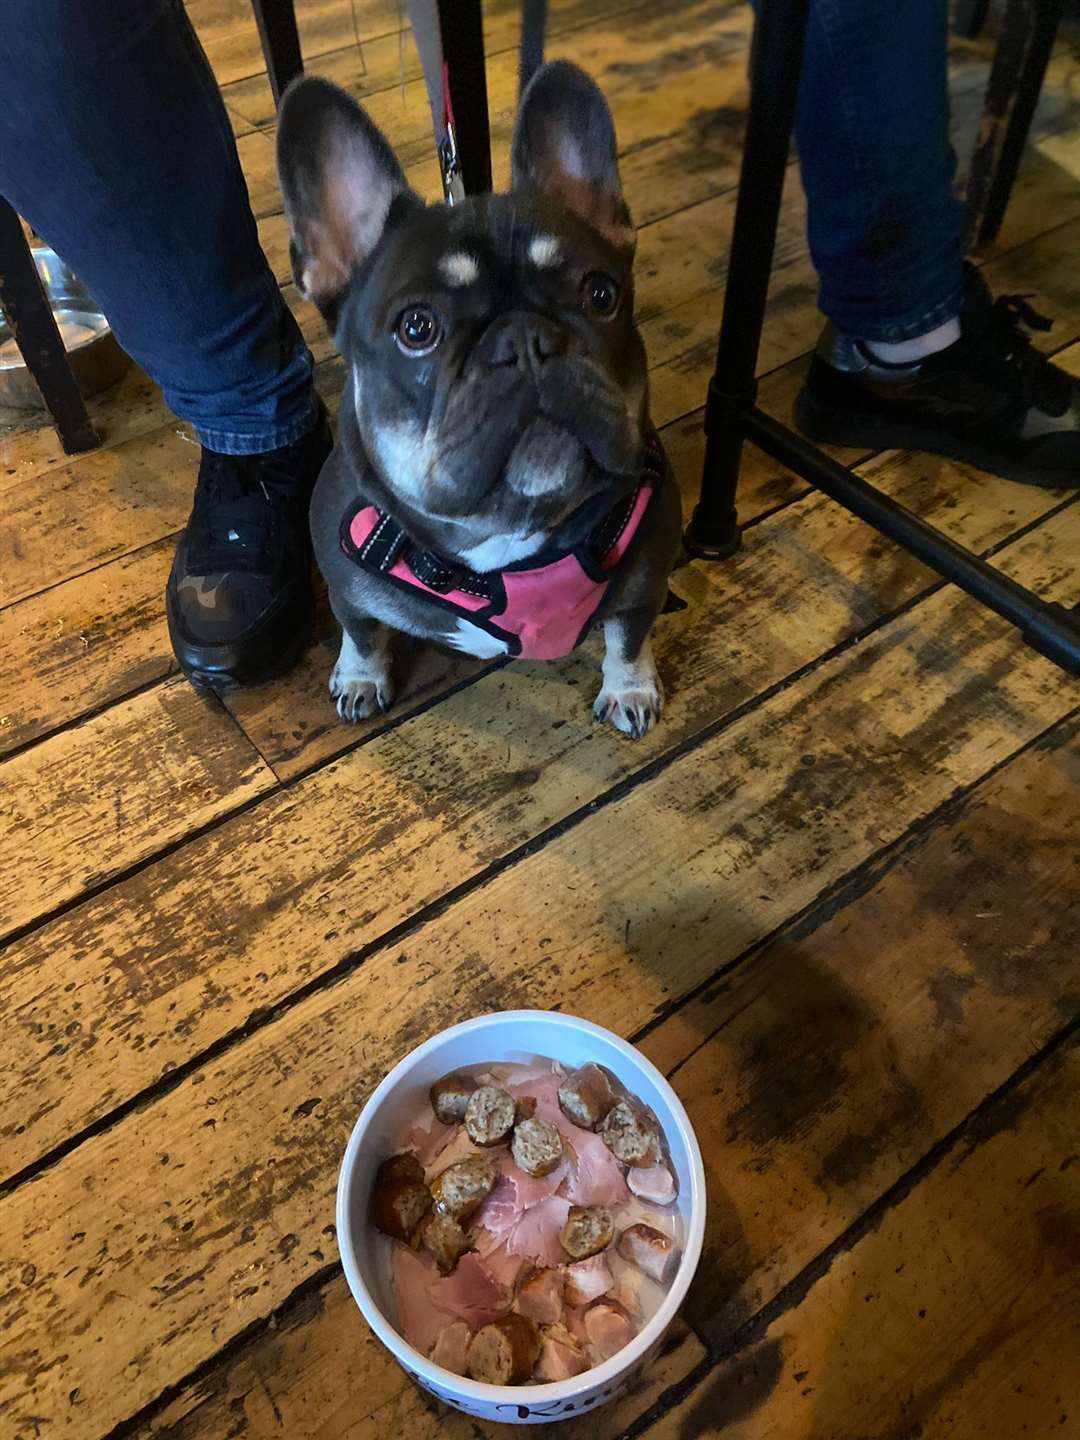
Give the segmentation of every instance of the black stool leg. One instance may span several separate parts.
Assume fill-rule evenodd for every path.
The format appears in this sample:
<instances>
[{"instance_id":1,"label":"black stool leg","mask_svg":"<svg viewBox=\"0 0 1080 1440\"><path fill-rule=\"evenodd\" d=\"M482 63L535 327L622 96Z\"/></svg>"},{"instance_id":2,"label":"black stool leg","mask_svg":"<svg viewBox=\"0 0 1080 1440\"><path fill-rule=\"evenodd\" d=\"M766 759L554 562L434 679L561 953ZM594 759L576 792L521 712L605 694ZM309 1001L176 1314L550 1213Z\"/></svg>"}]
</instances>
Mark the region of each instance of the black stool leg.
<instances>
[{"instance_id":1,"label":"black stool leg","mask_svg":"<svg viewBox=\"0 0 1080 1440\"><path fill-rule=\"evenodd\" d=\"M290 81L303 70L303 65L293 0L252 0L253 8L274 100L278 103L284 90Z\"/></svg>"},{"instance_id":2,"label":"black stool leg","mask_svg":"<svg viewBox=\"0 0 1080 1440\"><path fill-rule=\"evenodd\" d=\"M447 68L450 94L452 102L459 159L466 193L477 194L489 191L492 186L489 116L481 0L438 0L444 60Z\"/></svg>"},{"instance_id":3,"label":"black stool leg","mask_svg":"<svg viewBox=\"0 0 1080 1440\"><path fill-rule=\"evenodd\" d=\"M18 218L13 208L0 198L0 303L22 356L37 385L54 422L65 452L71 454L93 450L100 445L69 363L63 343Z\"/></svg>"},{"instance_id":4,"label":"black stool leg","mask_svg":"<svg viewBox=\"0 0 1080 1440\"><path fill-rule=\"evenodd\" d=\"M803 55L809 0L762 0L752 55L750 104L715 372L709 385L705 416L706 448L700 498L686 534L686 548L695 557L720 560L733 554L742 542L735 501L744 433L741 414L755 403L756 370Z\"/></svg>"},{"instance_id":5,"label":"black stool leg","mask_svg":"<svg viewBox=\"0 0 1080 1440\"><path fill-rule=\"evenodd\" d=\"M982 129L973 159L968 189L969 242L974 249L990 245L998 234L1017 174L1055 40L1064 12L1065 0L1010 0L988 83Z\"/></svg>"}]
</instances>

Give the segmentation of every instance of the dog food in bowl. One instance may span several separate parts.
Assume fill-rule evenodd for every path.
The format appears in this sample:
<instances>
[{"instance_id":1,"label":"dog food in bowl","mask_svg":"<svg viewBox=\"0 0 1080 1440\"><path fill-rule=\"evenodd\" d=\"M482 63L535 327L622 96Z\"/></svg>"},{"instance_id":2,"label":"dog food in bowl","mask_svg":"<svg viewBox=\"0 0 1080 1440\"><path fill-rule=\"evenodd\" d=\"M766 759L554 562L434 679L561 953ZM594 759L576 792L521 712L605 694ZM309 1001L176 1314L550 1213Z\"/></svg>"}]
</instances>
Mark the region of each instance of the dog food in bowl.
<instances>
[{"instance_id":1,"label":"dog food in bowl","mask_svg":"<svg viewBox=\"0 0 1080 1440\"><path fill-rule=\"evenodd\" d=\"M578 1375L616 1356L658 1312L677 1269L682 1243L676 1184L660 1125L652 1111L603 1068L591 1061L574 1069L548 1059L531 1063L478 1063L439 1077L380 1165L372 1188L370 1218L387 1248L399 1329L411 1346L443 1368L490 1386L554 1383Z\"/></svg>"},{"instance_id":2,"label":"dog food in bowl","mask_svg":"<svg viewBox=\"0 0 1080 1440\"><path fill-rule=\"evenodd\" d=\"M347 1282L368 1327L412 1378L438 1400L484 1422L536 1425L558 1423L615 1401L636 1383L657 1354L690 1285L701 1254L707 1207L701 1149L677 1094L641 1051L608 1030L562 1011L523 1010L492 1013L465 1020L426 1039L395 1064L369 1095L353 1127L344 1155L337 1193L337 1238ZM509 1144L475 1147L463 1133L465 1111L482 1069L502 1087L514 1083L499 1066L526 1066L526 1074L552 1070L545 1057L557 1057L568 1078L595 1081L561 1097L576 1116L551 1117L561 1134L565 1119L593 1134L616 1099L633 1098L657 1121L662 1139L664 1163L622 1167L627 1189L642 1209L613 1215L613 1245L579 1261L557 1252L553 1264L520 1268L510 1312L523 1315L543 1333L532 1381L499 1385L476 1380L467 1374L467 1353L479 1323L438 1315L439 1329L428 1346L409 1342L394 1286L394 1262L418 1261L429 1284L440 1264L430 1245L442 1256L447 1281L468 1282L480 1257L475 1247L452 1254L461 1237L471 1246L474 1219L490 1192L459 1220L447 1208L468 1210L487 1179L481 1167L513 1159L513 1132L528 1119L547 1119L529 1095L517 1101ZM422 1195L414 1197L422 1221L421 1250L388 1238L373 1224L374 1191L385 1161L404 1152L422 1168L425 1187L462 1158L471 1164L452 1178L447 1206L428 1209ZM636 1223L664 1231L682 1251L666 1291L618 1252L622 1234ZM550 1160L541 1135L526 1129L520 1154L534 1170L546 1169ZM557 1318L571 1310L588 1312L585 1340L560 1332ZM415 1130L414 1144L442 1144L437 1168L403 1142ZM430 1091L441 1081L457 1075L458 1080L437 1091L448 1124L436 1129ZM510 1351L510 1368L522 1361L521 1327L511 1322ZM505 1368L506 1347L492 1335L488 1363ZM620 1310L634 1314L636 1335L624 1345ZM663 1298L650 1320L642 1318L658 1293ZM407 1181L416 1177L412 1165L392 1173ZM527 1178L542 1186L555 1171ZM563 1196L567 1217L577 1199ZM610 1100L597 1074L609 1077ZM428 1296L421 1290L425 1316L431 1314ZM583 1359L593 1361L586 1370L572 1373ZM404 1229L407 1207L395 1211Z\"/></svg>"}]
</instances>

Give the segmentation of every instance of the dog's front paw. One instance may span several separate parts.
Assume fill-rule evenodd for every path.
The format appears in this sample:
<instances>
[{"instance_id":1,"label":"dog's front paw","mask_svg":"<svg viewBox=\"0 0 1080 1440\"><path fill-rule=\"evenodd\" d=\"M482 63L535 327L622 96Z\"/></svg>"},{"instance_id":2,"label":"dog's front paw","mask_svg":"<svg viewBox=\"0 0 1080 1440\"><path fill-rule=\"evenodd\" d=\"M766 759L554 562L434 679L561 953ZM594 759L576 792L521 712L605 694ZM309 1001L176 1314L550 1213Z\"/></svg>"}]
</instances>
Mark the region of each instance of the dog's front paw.
<instances>
[{"instance_id":1,"label":"dog's front paw","mask_svg":"<svg viewBox=\"0 0 1080 1440\"><path fill-rule=\"evenodd\" d=\"M332 673L329 686L331 696L335 702L339 716L348 723L357 723L378 713L385 713L392 706L394 695L388 676L381 677L350 671L343 671L339 662Z\"/></svg>"},{"instance_id":2,"label":"dog's front paw","mask_svg":"<svg viewBox=\"0 0 1080 1440\"><path fill-rule=\"evenodd\" d=\"M645 677L634 685L615 689L605 684L596 698L593 709L595 717L634 739L641 739L661 717L664 700L663 688L655 671L651 677Z\"/></svg>"}]
</instances>

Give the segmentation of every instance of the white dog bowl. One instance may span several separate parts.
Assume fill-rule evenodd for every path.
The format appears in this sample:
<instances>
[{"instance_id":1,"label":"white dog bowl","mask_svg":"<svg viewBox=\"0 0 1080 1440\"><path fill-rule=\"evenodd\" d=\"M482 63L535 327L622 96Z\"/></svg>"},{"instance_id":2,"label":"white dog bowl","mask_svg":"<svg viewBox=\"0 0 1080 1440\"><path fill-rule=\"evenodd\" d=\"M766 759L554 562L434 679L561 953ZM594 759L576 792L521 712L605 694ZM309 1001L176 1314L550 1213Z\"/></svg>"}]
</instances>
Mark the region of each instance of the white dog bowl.
<instances>
[{"instance_id":1,"label":"white dog bowl","mask_svg":"<svg viewBox=\"0 0 1080 1440\"><path fill-rule=\"evenodd\" d=\"M537 1424L567 1419L613 1399L634 1382L658 1349L684 1297L700 1259L706 1214L704 1172L698 1143L681 1102L659 1071L633 1047L611 1033L584 1020L555 1012L518 1010L479 1017L442 1032L418 1047L393 1069L371 1095L354 1128L345 1153L337 1190L337 1237L347 1282L366 1322L407 1373L439 1399L465 1413L496 1422ZM530 1062L542 1056L572 1068L591 1060L609 1068L631 1092L652 1108L664 1130L679 1188L677 1204L684 1247L680 1266L660 1309L632 1341L608 1361L573 1378L561 1382L508 1387L480 1384L439 1367L410 1346L398 1331L390 1271L390 1248L369 1221L370 1188L378 1165L392 1153L434 1081L453 1069L485 1062Z\"/></svg>"}]
</instances>

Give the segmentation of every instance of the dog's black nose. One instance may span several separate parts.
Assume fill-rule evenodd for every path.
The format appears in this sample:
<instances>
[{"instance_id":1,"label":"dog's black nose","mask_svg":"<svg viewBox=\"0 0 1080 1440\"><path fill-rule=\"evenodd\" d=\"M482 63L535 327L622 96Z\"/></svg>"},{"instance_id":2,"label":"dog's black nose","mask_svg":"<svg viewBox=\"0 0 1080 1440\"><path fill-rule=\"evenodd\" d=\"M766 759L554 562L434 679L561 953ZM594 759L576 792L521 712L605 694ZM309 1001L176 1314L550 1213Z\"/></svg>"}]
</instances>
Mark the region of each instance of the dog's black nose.
<instances>
[{"instance_id":1,"label":"dog's black nose","mask_svg":"<svg viewBox=\"0 0 1080 1440\"><path fill-rule=\"evenodd\" d=\"M564 353L566 348L566 334L560 326L537 313L514 313L500 317L491 324L481 342L480 353L484 363L493 368L511 368L521 366L535 368Z\"/></svg>"}]
</instances>

